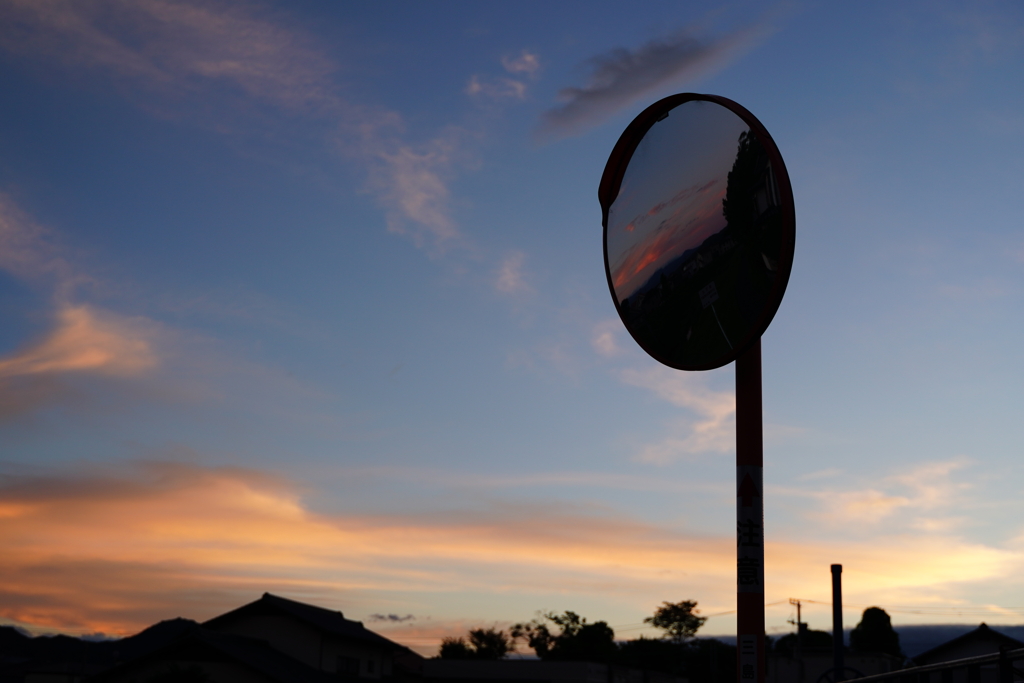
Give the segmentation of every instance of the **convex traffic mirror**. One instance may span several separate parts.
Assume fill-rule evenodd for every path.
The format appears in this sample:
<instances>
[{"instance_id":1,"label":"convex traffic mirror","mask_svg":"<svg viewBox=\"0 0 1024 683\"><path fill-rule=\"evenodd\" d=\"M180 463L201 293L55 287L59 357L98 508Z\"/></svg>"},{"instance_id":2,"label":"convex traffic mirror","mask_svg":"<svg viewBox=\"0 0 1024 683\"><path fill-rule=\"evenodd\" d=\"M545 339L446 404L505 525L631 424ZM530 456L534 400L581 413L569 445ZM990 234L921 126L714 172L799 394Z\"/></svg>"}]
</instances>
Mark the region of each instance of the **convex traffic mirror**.
<instances>
[{"instance_id":1,"label":"convex traffic mirror","mask_svg":"<svg viewBox=\"0 0 1024 683\"><path fill-rule=\"evenodd\" d=\"M603 214L605 268L612 296L622 321L637 343L656 360L680 370L708 370L730 363L763 334L778 309L789 278L794 251L795 221L792 192L784 163L772 138L752 114L731 100L711 95L681 94L662 99L642 112L621 135L604 170L599 193Z\"/></svg>"}]
</instances>

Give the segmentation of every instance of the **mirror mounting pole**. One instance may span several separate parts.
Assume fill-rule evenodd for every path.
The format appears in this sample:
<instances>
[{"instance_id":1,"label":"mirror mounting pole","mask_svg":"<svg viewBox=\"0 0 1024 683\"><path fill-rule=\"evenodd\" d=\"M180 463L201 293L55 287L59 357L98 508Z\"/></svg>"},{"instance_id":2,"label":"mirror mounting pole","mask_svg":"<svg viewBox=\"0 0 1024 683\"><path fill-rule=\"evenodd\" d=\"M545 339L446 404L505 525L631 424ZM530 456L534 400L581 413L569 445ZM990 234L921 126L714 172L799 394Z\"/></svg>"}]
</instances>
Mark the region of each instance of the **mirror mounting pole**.
<instances>
[{"instance_id":1,"label":"mirror mounting pole","mask_svg":"<svg viewBox=\"0 0 1024 683\"><path fill-rule=\"evenodd\" d=\"M737 674L739 683L765 683L764 573L762 392L760 338L735 360L737 503Z\"/></svg>"}]
</instances>

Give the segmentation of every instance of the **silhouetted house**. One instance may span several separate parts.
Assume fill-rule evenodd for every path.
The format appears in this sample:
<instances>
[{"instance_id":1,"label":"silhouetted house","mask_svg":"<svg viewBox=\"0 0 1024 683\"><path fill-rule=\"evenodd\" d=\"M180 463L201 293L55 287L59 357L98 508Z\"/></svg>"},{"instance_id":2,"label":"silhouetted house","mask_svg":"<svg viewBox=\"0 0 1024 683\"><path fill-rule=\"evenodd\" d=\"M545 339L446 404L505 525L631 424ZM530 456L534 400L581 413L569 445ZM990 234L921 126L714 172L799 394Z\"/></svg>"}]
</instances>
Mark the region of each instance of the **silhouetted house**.
<instances>
[{"instance_id":1,"label":"silhouetted house","mask_svg":"<svg viewBox=\"0 0 1024 683\"><path fill-rule=\"evenodd\" d=\"M345 619L342 613L264 593L260 599L200 624L183 618L162 622L131 637L114 641L92 642L64 636L30 638L10 628L0 627L0 683L143 683L147 681L198 680L220 683L421 683L423 657L403 646L364 628L360 622Z\"/></svg>"},{"instance_id":2,"label":"silhouetted house","mask_svg":"<svg viewBox=\"0 0 1024 683\"><path fill-rule=\"evenodd\" d=\"M669 674L598 663L573 661L510 660L488 661L431 659L424 662L423 671L426 683L687 683L687 679Z\"/></svg>"},{"instance_id":3,"label":"silhouetted house","mask_svg":"<svg viewBox=\"0 0 1024 683\"><path fill-rule=\"evenodd\" d=\"M265 641L212 631L201 627L197 627L153 652L115 667L88 679L88 683L137 683L149 680L207 680L213 683L338 683L340 677L313 668L273 648ZM358 680L341 676L340 680Z\"/></svg>"},{"instance_id":4,"label":"silhouetted house","mask_svg":"<svg viewBox=\"0 0 1024 683\"><path fill-rule=\"evenodd\" d=\"M363 627L361 622L345 619L342 613L291 600L265 593L260 599L203 623L205 629L266 641L274 649L314 669L355 679L415 678L421 675L423 658L407 648Z\"/></svg>"},{"instance_id":5,"label":"silhouetted house","mask_svg":"<svg viewBox=\"0 0 1024 683\"><path fill-rule=\"evenodd\" d=\"M994 630L982 623L979 627L962 635L933 648L913 658L914 665L922 665L939 663L988 654L998 653L1001 647L1016 649L1024 647L1024 643Z\"/></svg>"}]
</instances>

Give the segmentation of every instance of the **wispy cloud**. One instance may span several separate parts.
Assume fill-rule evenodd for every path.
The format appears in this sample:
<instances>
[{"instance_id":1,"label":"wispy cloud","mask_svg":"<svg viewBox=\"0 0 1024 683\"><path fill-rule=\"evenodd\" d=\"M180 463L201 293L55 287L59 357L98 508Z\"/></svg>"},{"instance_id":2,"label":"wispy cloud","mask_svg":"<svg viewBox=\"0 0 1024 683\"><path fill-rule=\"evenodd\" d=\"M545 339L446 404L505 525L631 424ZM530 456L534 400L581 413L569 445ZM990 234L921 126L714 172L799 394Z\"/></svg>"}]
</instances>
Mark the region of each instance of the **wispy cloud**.
<instances>
[{"instance_id":1,"label":"wispy cloud","mask_svg":"<svg viewBox=\"0 0 1024 683\"><path fill-rule=\"evenodd\" d=\"M898 515L900 529L923 531L942 531L956 528L963 521L959 516L949 514L949 510L963 510L972 485L963 479L962 472L971 464L965 458L919 463L896 472L875 477L861 487L844 490L835 487L817 488L814 494L824 508L817 513L820 519L839 525L855 522L859 528L870 528L884 522L891 526Z\"/></svg>"},{"instance_id":2,"label":"wispy cloud","mask_svg":"<svg viewBox=\"0 0 1024 683\"><path fill-rule=\"evenodd\" d=\"M1011 56L1019 53L1022 38L1024 38L1024 19L1020 15L998 10L997 6L968 8L959 6L955 3L949 3L937 13L940 18L958 30L949 51L950 57L958 59L962 64L970 64L974 62L988 63L998 58Z\"/></svg>"},{"instance_id":3,"label":"wispy cloud","mask_svg":"<svg viewBox=\"0 0 1024 683\"><path fill-rule=\"evenodd\" d=\"M47 58L74 68L94 68L127 79L149 90L168 91L209 90L210 86L230 84L246 95L287 108L336 107L339 103L329 78L335 67L308 37L260 14L256 5L245 2L217 3L159 0L109 0L105 2L66 0L11 0L5 4L6 19L0 32L0 47L12 53L37 58Z\"/></svg>"},{"instance_id":4,"label":"wispy cloud","mask_svg":"<svg viewBox=\"0 0 1024 683\"><path fill-rule=\"evenodd\" d=\"M591 335L591 344L593 348L598 354L607 358L614 357L623 352L618 342L618 337L622 334L623 328L621 321L617 318L603 321L594 326Z\"/></svg>"},{"instance_id":5,"label":"wispy cloud","mask_svg":"<svg viewBox=\"0 0 1024 683\"><path fill-rule=\"evenodd\" d=\"M83 284L96 282L74 266L51 232L35 223L8 196L0 195L0 269L49 293L52 309L50 330L39 338L0 358L0 419L23 414L39 407L64 400L73 390L62 379L71 375L103 376L120 378L137 377L156 368L160 360L156 347L160 329L152 320L121 315L101 308L77 302Z\"/></svg>"},{"instance_id":6,"label":"wispy cloud","mask_svg":"<svg viewBox=\"0 0 1024 683\"><path fill-rule=\"evenodd\" d=\"M504 99L524 99L526 92L526 83L508 78L486 79L474 74L466 87L466 93L472 96L483 95L497 100Z\"/></svg>"},{"instance_id":7,"label":"wispy cloud","mask_svg":"<svg viewBox=\"0 0 1024 683\"><path fill-rule=\"evenodd\" d=\"M528 283L524 269L526 254L517 250L510 253L504 258L498 270L495 282L495 287L498 291L508 294L525 293L533 290Z\"/></svg>"},{"instance_id":8,"label":"wispy cloud","mask_svg":"<svg viewBox=\"0 0 1024 683\"><path fill-rule=\"evenodd\" d=\"M514 77L486 77L475 74L471 76L465 90L468 95L476 97L482 96L494 100L523 100L526 96L528 84L521 77L531 79L535 77L540 68L540 60L536 54L523 50L518 57L503 57L501 63L507 73Z\"/></svg>"},{"instance_id":9,"label":"wispy cloud","mask_svg":"<svg viewBox=\"0 0 1024 683\"><path fill-rule=\"evenodd\" d=\"M73 269L64 250L56 240L54 234L36 223L6 194L0 193L0 268L20 279L31 282L45 281L46 285L55 287L59 295L67 296L75 285L89 280Z\"/></svg>"},{"instance_id":10,"label":"wispy cloud","mask_svg":"<svg viewBox=\"0 0 1024 683\"><path fill-rule=\"evenodd\" d=\"M179 118L198 119L220 131L254 123L254 103L267 105L267 110L305 118L314 135L333 137L339 151L368 169L367 188L384 208L388 230L409 236L417 245L436 255L452 245L459 233L451 214L449 182L462 157L463 138L457 128L449 128L423 142L409 142L398 113L354 103L344 96L332 77L338 68L316 36L287 23L285 16L244 0L209 3L161 0L128 1L12 0L5 7L5 21L0 24L0 50L31 60L47 60L73 70L89 69L110 77L122 90L148 110ZM518 85L510 83L480 84L481 92L519 97Z\"/></svg>"},{"instance_id":11,"label":"wispy cloud","mask_svg":"<svg viewBox=\"0 0 1024 683\"><path fill-rule=\"evenodd\" d=\"M460 150L460 131L454 129L421 145L406 144L395 138L388 139L371 134L365 138L362 146L364 157L370 168L368 187L385 210L389 232L410 236L417 245L436 255L443 253L462 236L451 214L448 182Z\"/></svg>"},{"instance_id":12,"label":"wispy cloud","mask_svg":"<svg viewBox=\"0 0 1024 683\"><path fill-rule=\"evenodd\" d=\"M645 445L637 456L639 461L663 464L698 453L731 451L735 446L734 416L735 412L735 398L733 392L710 390L691 375L658 366L644 371L629 369L621 371L620 378L627 384L651 390L660 397L679 407L688 409L697 415L697 420L681 420L678 427L683 436L670 436L658 443Z\"/></svg>"},{"instance_id":13,"label":"wispy cloud","mask_svg":"<svg viewBox=\"0 0 1024 683\"><path fill-rule=\"evenodd\" d=\"M479 591L516 595L523 607L518 614L494 614L493 618L525 618L557 596L559 602L596 591L637 605L638 614L685 585L707 611L731 609L734 599L735 539L730 536L694 535L632 519L602 508L559 504L515 506L497 504L455 514L359 515L317 513L304 502L301 488L276 472L165 463L138 463L113 470L80 469L0 476L0 540L6 552L0 571L0 617L42 627L125 633L171 615L205 619L270 589L338 606L349 612L374 600L386 601L388 611L368 613L403 615L402 595L419 605L451 603L452 594ZM770 601L792 595L828 595L828 562L843 560L851 602L899 598L901 605L948 594L954 585L1012 577L1024 557L1019 552L936 534L926 535L880 533L861 543L838 538L829 542L770 540L766 550Z\"/></svg>"},{"instance_id":14,"label":"wispy cloud","mask_svg":"<svg viewBox=\"0 0 1024 683\"><path fill-rule=\"evenodd\" d=\"M538 133L542 138L557 138L575 135L607 118L661 87L694 80L723 65L751 46L764 30L747 28L715 38L698 38L693 31L685 30L665 38L650 41L636 49L616 48L589 59L590 73L586 86L563 88L559 94L563 104L549 110L542 115Z\"/></svg>"},{"instance_id":15,"label":"wispy cloud","mask_svg":"<svg viewBox=\"0 0 1024 683\"><path fill-rule=\"evenodd\" d=\"M518 57L506 57L502 58L501 62L506 71L512 74L524 74L528 76L533 76L538 72L541 66L540 60L537 54L524 49Z\"/></svg>"},{"instance_id":16,"label":"wispy cloud","mask_svg":"<svg viewBox=\"0 0 1024 683\"><path fill-rule=\"evenodd\" d=\"M618 472L570 471L517 472L513 473L481 474L458 471L410 467L375 466L364 468L345 468L344 477L391 482L402 480L449 489L463 489L477 492L485 490L497 491L519 488L527 488L535 491L544 488L555 488L563 491L574 488L607 491L630 491L648 494L661 492L676 495L690 495L699 492L719 497L727 497L733 490L733 484L693 479L681 480L656 476L629 474Z\"/></svg>"},{"instance_id":17,"label":"wispy cloud","mask_svg":"<svg viewBox=\"0 0 1024 683\"><path fill-rule=\"evenodd\" d=\"M540 61L537 54L524 50L516 57L507 56L501 59L501 64L508 75L502 76L482 76L476 73L471 76L465 89L466 94L476 98L483 98L496 102L525 99L528 91L528 81L535 78L540 68Z\"/></svg>"},{"instance_id":18,"label":"wispy cloud","mask_svg":"<svg viewBox=\"0 0 1024 683\"><path fill-rule=\"evenodd\" d=\"M152 334L150 322L139 318L133 319L98 310L85 305L73 306L68 305L58 310L55 327L45 338L6 358L0 357L0 382L11 377L72 372L86 372L118 376L132 376L156 367L157 359L151 340Z\"/></svg>"}]
</instances>

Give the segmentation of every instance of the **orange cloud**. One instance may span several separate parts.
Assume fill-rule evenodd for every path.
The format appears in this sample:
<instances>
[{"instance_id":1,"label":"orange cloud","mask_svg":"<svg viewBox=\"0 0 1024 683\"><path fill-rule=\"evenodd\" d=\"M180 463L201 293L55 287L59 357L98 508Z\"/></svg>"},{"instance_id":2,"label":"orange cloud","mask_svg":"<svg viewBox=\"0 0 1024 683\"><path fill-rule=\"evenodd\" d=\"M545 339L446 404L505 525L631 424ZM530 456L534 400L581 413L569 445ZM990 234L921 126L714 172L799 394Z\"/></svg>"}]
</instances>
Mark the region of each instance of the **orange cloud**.
<instances>
[{"instance_id":1,"label":"orange cloud","mask_svg":"<svg viewBox=\"0 0 1024 683\"><path fill-rule=\"evenodd\" d=\"M43 338L6 357L0 357L0 407L5 403L5 388L11 379L74 372L82 372L118 376L136 375L152 368L158 363L153 345L154 330L152 324L139 318L128 318L85 305L69 304L74 288L90 279L74 271L48 231L36 224L5 195L0 194L0 268L28 281L44 278L53 289L57 303L53 329ZM16 392L29 398L40 391L22 386Z\"/></svg>"},{"instance_id":2,"label":"orange cloud","mask_svg":"<svg viewBox=\"0 0 1024 683\"><path fill-rule=\"evenodd\" d=\"M125 318L83 306L65 306L58 311L56 327L46 338L6 358L0 359L0 380L11 377L49 373L86 372L120 376L136 375L157 366L157 359L150 340L151 333L140 319Z\"/></svg>"},{"instance_id":3,"label":"orange cloud","mask_svg":"<svg viewBox=\"0 0 1024 683\"><path fill-rule=\"evenodd\" d=\"M529 618L535 609L562 609L609 600L638 619L661 601L684 593L699 599L706 613L733 609L735 539L729 536L699 536L623 517L606 510L560 506L496 507L461 514L357 515L316 513L305 504L296 487L278 475L243 469L150 462L115 473L108 471L3 478L0 488L0 541L6 552L0 570L0 617L47 628L126 633L172 615L205 619L269 589L354 611L352 605L366 605L366 611L432 612L442 624L484 611L496 620ZM1012 579L1023 554L939 535L909 536L880 536L863 543L774 540L767 547L768 601L794 596L821 599L829 594L828 564L839 561L846 565L845 588L850 603L898 600L900 605L949 595L971 582ZM488 599L505 607L486 608Z\"/></svg>"},{"instance_id":4,"label":"orange cloud","mask_svg":"<svg viewBox=\"0 0 1024 683\"><path fill-rule=\"evenodd\" d=\"M27 413L47 405L53 405L84 398L84 388L73 381L75 377L135 378L148 373L158 367L159 359L155 346L156 328L152 322L139 318L129 318L83 305L65 305L58 308L54 329L41 339L5 357L0 357L0 420Z\"/></svg>"},{"instance_id":5,"label":"orange cloud","mask_svg":"<svg viewBox=\"0 0 1024 683\"><path fill-rule=\"evenodd\" d=\"M730 539L705 539L698 542L640 523L592 513L508 509L467 516L334 516L317 514L304 507L293 487L260 472L164 464L146 466L132 475L103 473L69 478L8 479L0 497L5 518L0 535L8 560L0 571L2 617L48 627L125 632L167 615L168 605L179 604L177 596L220 596L201 607L194 598L179 603L195 605L194 618L205 618L232 605L232 595L273 585L337 594L350 591L445 594L462 591L531 594L572 590L613 590L627 578L633 587L660 594L680 579L683 565L691 576L726 578L731 570ZM529 618L533 608L511 617Z\"/></svg>"}]
</instances>

